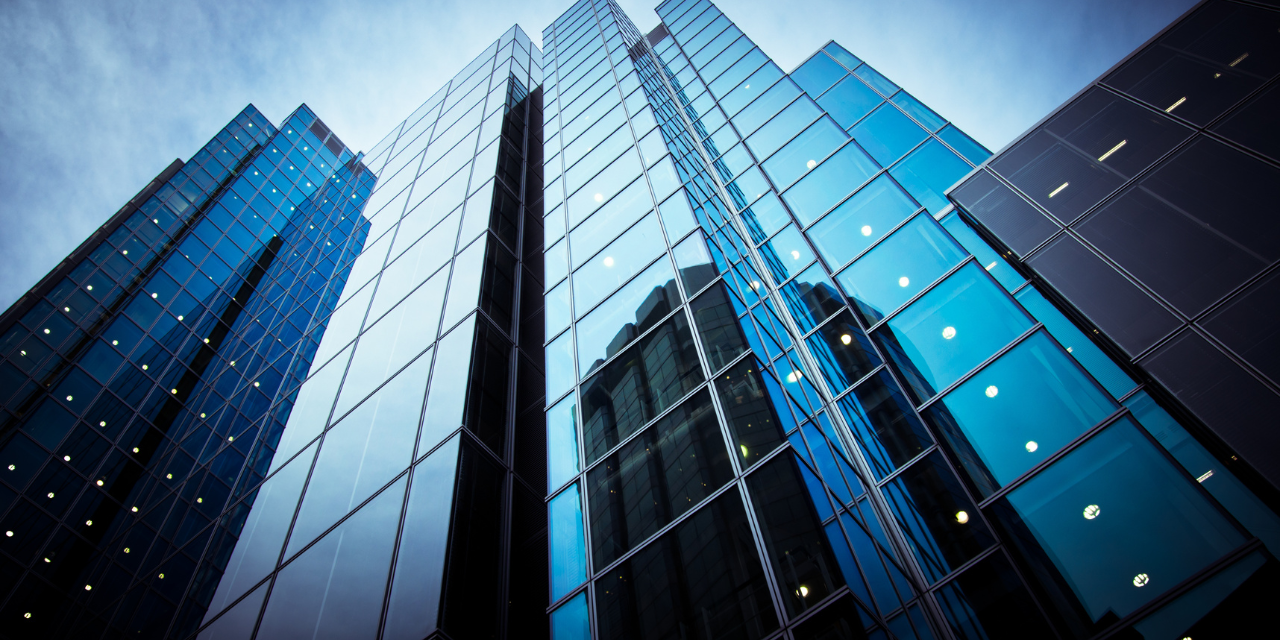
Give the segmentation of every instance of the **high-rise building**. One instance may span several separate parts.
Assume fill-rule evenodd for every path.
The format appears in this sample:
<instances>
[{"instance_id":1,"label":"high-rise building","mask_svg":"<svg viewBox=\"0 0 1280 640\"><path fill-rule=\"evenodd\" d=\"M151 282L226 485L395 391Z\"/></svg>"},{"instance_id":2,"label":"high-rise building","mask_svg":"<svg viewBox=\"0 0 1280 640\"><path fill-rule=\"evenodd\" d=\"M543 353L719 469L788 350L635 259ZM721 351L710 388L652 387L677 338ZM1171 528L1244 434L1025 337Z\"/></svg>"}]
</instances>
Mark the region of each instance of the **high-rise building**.
<instances>
[{"instance_id":1,"label":"high-rise building","mask_svg":"<svg viewBox=\"0 0 1280 640\"><path fill-rule=\"evenodd\" d=\"M668 0L657 7L660 25L643 35L612 0L579 0L543 32L541 51L518 26L509 30L366 154L352 154L303 106L277 129L250 107L187 164L174 163L0 320L4 409L0 422L0 635L5 637L601 639L700 638L1196 638L1241 636L1265 625L1280 546L1277 457L1268 409L1276 404L1273 224L1261 194L1277 178L1277 144L1263 122L1280 74L1280 11L1250 2L1206 0L995 156L835 41L786 74L709 0Z\"/></svg>"}]
</instances>

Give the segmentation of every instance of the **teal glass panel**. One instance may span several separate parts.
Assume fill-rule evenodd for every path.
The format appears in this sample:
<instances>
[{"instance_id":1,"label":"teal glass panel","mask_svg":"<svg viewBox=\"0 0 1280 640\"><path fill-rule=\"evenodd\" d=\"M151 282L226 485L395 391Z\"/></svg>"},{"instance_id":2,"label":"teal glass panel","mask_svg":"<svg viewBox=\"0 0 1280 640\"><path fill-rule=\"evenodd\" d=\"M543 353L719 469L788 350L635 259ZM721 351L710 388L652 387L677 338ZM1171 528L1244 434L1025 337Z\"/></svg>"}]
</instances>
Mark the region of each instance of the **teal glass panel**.
<instances>
[{"instance_id":1,"label":"teal glass panel","mask_svg":"<svg viewBox=\"0 0 1280 640\"><path fill-rule=\"evenodd\" d=\"M802 97L791 104L766 124L745 139L746 144L758 158L767 158L799 133L821 115L821 110L809 99Z\"/></svg>"},{"instance_id":2,"label":"teal glass panel","mask_svg":"<svg viewBox=\"0 0 1280 640\"><path fill-rule=\"evenodd\" d=\"M548 411L546 417L548 462L548 487L553 491L561 486L579 473L580 469L578 457L577 432L577 402L571 394Z\"/></svg>"},{"instance_id":3,"label":"teal glass panel","mask_svg":"<svg viewBox=\"0 0 1280 640\"><path fill-rule=\"evenodd\" d=\"M832 207L859 185L876 173L877 167L873 160L855 144L849 143L830 157L785 193L782 197L800 220L813 220Z\"/></svg>"},{"instance_id":4,"label":"teal glass panel","mask_svg":"<svg viewBox=\"0 0 1280 640\"><path fill-rule=\"evenodd\" d=\"M991 513L1006 531L1010 546L1033 570L1024 576L1055 576L1047 601L1089 634L1098 632L1119 617L1126 616L1243 543L1245 538L1222 516L1208 498L1148 440L1128 417L1098 434L998 501Z\"/></svg>"},{"instance_id":5,"label":"teal glass panel","mask_svg":"<svg viewBox=\"0 0 1280 640\"><path fill-rule=\"evenodd\" d=\"M790 77L810 95L815 97L821 94L847 73L841 65L823 52L819 52L791 73Z\"/></svg>"},{"instance_id":6,"label":"teal glass panel","mask_svg":"<svg viewBox=\"0 0 1280 640\"><path fill-rule=\"evenodd\" d=\"M573 297L580 316L644 268L666 248L656 213L650 214L587 262L586 255L579 259L583 266L573 273Z\"/></svg>"},{"instance_id":7,"label":"teal glass panel","mask_svg":"<svg viewBox=\"0 0 1280 640\"><path fill-rule=\"evenodd\" d=\"M995 543L995 538L982 519L978 517L978 510L937 449L905 469L883 488L902 530L911 546L922 569L931 581L936 581L967 562Z\"/></svg>"},{"instance_id":8,"label":"teal glass panel","mask_svg":"<svg viewBox=\"0 0 1280 640\"><path fill-rule=\"evenodd\" d=\"M1264 542L1274 555L1280 547L1280 519L1219 460L1212 455L1179 423L1150 397L1146 391L1140 391L1125 401L1135 418L1179 463L1193 477L1248 530Z\"/></svg>"},{"instance_id":9,"label":"teal glass panel","mask_svg":"<svg viewBox=\"0 0 1280 640\"><path fill-rule=\"evenodd\" d=\"M948 125L936 133L941 139L975 165L979 165L991 156L991 152L965 134L953 125Z\"/></svg>"},{"instance_id":10,"label":"teal glass panel","mask_svg":"<svg viewBox=\"0 0 1280 640\"><path fill-rule=\"evenodd\" d=\"M800 271L815 259L814 255L801 235L794 226L789 226L760 247L761 255L773 276L779 282L786 280Z\"/></svg>"},{"instance_id":11,"label":"teal glass panel","mask_svg":"<svg viewBox=\"0 0 1280 640\"><path fill-rule=\"evenodd\" d=\"M974 255L980 264L1007 290L1011 292L1025 282L1024 278L1016 271L994 249L978 236L959 214L954 211L942 219L942 225L954 239L960 243L967 251Z\"/></svg>"},{"instance_id":12,"label":"teal glass panel","mask_svg":"<svg viewBox=\"0 0 1280 640\"><path fill-rule=\"evenodd\" d=\"M1034 318L1045 326L1054 338L1115 398L1121 398L1135 387L1137 383L1063 314L1054 306L1032 285L1021 290L1015 297Z\"/></svg>"},{"instance_id":13,"label":"teal glass panel","mask_svg":"<svg viewBox=\"0 0 1280 640\"><path fill-rule=\"evenodd\" d=\"M829 118L820 118L762 164L764 170L780 190L785 188L818 165L824 158L847 140L849 136Z\"/></svg>"},{"instance_id":14,"label":"teal glass panel","mask_svg":"<svg viewBox=\"0 0 1280 640\"><path fill-rule=\"evenodd\" d=\"M909 118L891 104L883 104L849 131L853 136L881 166L888 166L892 164L926 138L929 135Z\"/></svg>"},{"instance_id":15,"label":"teal glass panel","mask_svg":"<svg viewBox=\"0 0 1280 640\"><path fill-rule=\"evenodd\" d=\"M931 132L936 132L945 125L946 121L905 91L900 91L891 97L891 101Z\"/></svg>"},{"instance_id":16,"label":"teal glass panel","mask_svg":"<svg viewBox=\"0 0 1280 640\"><path fill-rule=\"evenodd\" d=\"M947 206L948 202L944 193L972 169L970 165L935 140L928 140L897 165L890 169L890 173L915 199L925 205L931 213L937 213Z\"/></svg>"},{"instance_id":17,"label":"teal glass panel","mask_svg":"<svg viewBox=\"0 0 1280 640\"><path fill-rule=\"evenodd\" d=\"M803 332L808 332L845 306L843 300L823 268L819 264L814 264L782 287L781 293L797 324Z\"/></svg>"},{"instance_id":18,"label":"teal glass panel","mask_svg":"<svg viewBox=\"0 0 1280 640\"><path fill-rule=\"evenodd\" d=\"M549 400L558 398L572 386L576 378L574 369L572 331L563 334L557 339L546 347L546 396Z\"/></svg>"},{"instance_id":19,"label":"teal glass panel","mask_svg":"<svg viewBox=\"0 0 1280 640\"><path fill-rule=\"evenodd\" d=\"M857 68L861 64L861 60L849 52L837 43L831 41L823 50L849 69Z\"/></svg>"},{"instance_id":20,"label":"teal glass panel","mask_svg":"<svg viewBox=\"0 0 1280 640\"><path fill-rule=\"evenodd\" d=\"M548 507L548 520L551 551L551 600L557 600L586 580L585 536L583 529L583 514L578 484L575 483L551 500Z\"/></svg>"},{"instance_id":21,"label":"teal glass panel","mask_svg":"<svg viewBox=\"0 0 1280 640\"><path fill-rule=\"evenodd\" d=\"M1143 638L1209 638L1221 632L1221 637L1247 637L1254 634L1253 630L1271 625L1272 613L1269 607L1249 606L1248 601L1274 588L1277 568L1275 561L1268 561L1261 551L1255 551L1215 574L1131 627Z\"/></svg>"},{"instance_id":22,"label":"teal glass panel","mask_svg":"<svg viewBox=\"0 0 1280 640\"><path fill-rule=\"evenodd\" d=\"M551 613L551 634L552 640L592 640L586 591L573 598Z\"/></svg>"},{"instance_id":23,"label":"teal glass panel","mask_svg":"<svg viewBox=\"0 0 1280 640\"><path fill-rule=\"evenodd\" d=\"M743 135L748 135L770 119L797 96L802 93L798 86L787 78L779 81L748 105L744 102L741 106L731 101L738 91L755 91L754 75L741 87L720 102L726 113L734 114L736 108L741 108L741 112L729 117ZM747 90L748 85L753 88Z\"/></svg>"},{"instance_id":24,"label":"teal glass panel","mask_svg":"<svg viewBox=\"0 0 1280 640\"><path fill-rule=\"evenodd\" d=\"M853 300L855 308L868 324L875 324L923 290L966 257L966 252L927 214L921 213L900 228L838 275L836 279Z\"/></svg>"},{"instance_id":25,"label":"teal glass panel","mask_svg":"<svg viewBox=\"0 0 1280 640\"><path fill-rule=\"evenodd\" d=\"M886 97L894 94L900 88L867 64L863 64L853 70L853 74L859 77Z\"/></svg>"},{"instance_id":26,"label":"teal glass panel","mask_svg":"<svg viewBox=\"0 0 1280 640\"><path fill-rule=\"evenodd\" d=\"M1053 454L1116 410L1119 406L1097 386L1042 330L1024 341L931 406L926 414L984 498Z\"/></svg>"},{"instance_id":27,"label":"teal glass panel","mask_svg":"<svg viewBox=\"0 0 1280 640\"><path fill-rule=\"evenodd\" d=\"M850 76L842 80L816 100L819 105L842 127L846 129L860 120L883 102L883 98L858 78Z\"/></svg>"},{"instance_id":28,"label":"teal glass panel","mask_svg":"<svg viewBox=\"0 0 1280 640\"><path fill-rule=\"evenodd\" d=\"M903 190L886 175L882 175L867 185L807 231L807 235L830 265L837 268L847 263L916 211L918 207Z\"/></svg>"},{"instance_id":29,"label":"teal glass panel","mask_svg":"<svg viewBox=\"0 0 1280 640\"><path fill-rule=\"evenodd\" d=\"M776 195L770 192L742 212L740 216L745 222L753 241L758 243L791 221L791 217Z\"/></svg>"},{"instance_id":30,"label":"teal glass panel","mask_svg":"<svg viewBox=\"0 0 1280 640\"><path fill-rule=\"evenodd\" d=\"M955 381L1032 326L1032 322L1015 302L973 262L961 268L889 321L875 334L877 338L920 403Z\"/></svg>"}]
</instances>

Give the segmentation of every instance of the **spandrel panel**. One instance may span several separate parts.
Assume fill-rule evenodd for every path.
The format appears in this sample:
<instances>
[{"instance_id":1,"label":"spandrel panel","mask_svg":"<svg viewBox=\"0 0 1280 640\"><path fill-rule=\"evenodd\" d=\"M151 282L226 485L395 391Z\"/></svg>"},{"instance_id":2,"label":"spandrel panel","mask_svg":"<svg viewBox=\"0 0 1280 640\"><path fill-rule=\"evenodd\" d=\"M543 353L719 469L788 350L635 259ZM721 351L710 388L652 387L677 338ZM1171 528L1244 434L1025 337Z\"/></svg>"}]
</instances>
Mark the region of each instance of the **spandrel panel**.
<instances>
[{"instance_id":1,"label":"spandrel panel","mask_svg":"<svg viewBox=\"0 0 1280 640\"><path fill-rule=\"evenodd\" d=\"M996 352L1032 326L1032 322L1010 297L973 262L960 269L890 320L876 332L877 340L893 361L918 402L926 400Z\"/></svg>"},{"instance_id":2,"label":"spandrel panel","mask_svg":"<svg viewBox=\"0 0 1280 640\"><path fill-rule=\"evenodd\" d=\"M650 419L673 404L705 379L697 357L692 334L683 313L677 314L637 342L582 385L581 397L584 443L588 465L642 426Z\"/></svg>"},{"instance_id":3,"label":"spandrel panel","mask_svg":"<svg viewBox=\"0 0 1280 640\"><path fill-rule=\"evenodd\" d=\"M799 220L806 221L816 219L876 173L877 167L873 160L852 141L831 156L792 187L782 197Z\"/></svg>"},{"instance_id":4,"label":"spandrel panel","mask_svg":"<svg viewBox=\"0 0 1280 640\"><path fill-rule=\"evenodd\" d=\"M659 321L681 302L670 260L664 256L577 323L574 330L577 335L579 374L585 376L598 367L607 359L624 348L639 335Z\"/></svg>"},{"instance_id":5,"label":"spandrel panel","mask_svg":"<svg viewBox=\"0 0 1280 640\"><path fill-rule=\"evenodd\" d=\"M573 283L575 307L584 310L589 309L646 266L666 248L656 214L651 214L621 236L588 262L585 255L580 260L582 265L574 274Z\"/></svg>"},{"instance_id":6,"label":"spandrel panel","mask_svg":"<svg viewBox=\"0 0 1280 640\"><path fill-rule=\"evenodd\" d=\"M286 637L300 631L314 638L336 638L366 637L375 634L378 626L397 527L405 492L405 480L401 479L378 496L284 568L277 578L258 630L265 637Z\"/></svg>"},{"instance_id":7,"label":"spandrel panel","mask_svg":"<svg viewBox=\"0 0 1280 640\"><path fill-rule=\"evenodd\" d=\"M733 469L716 419L709 392L704 389L588 472L587 486L592 538L593 560L597 569L606 566L713 493L733 477Z\"/></svg>"},{"instance_id":8,"label":"spandrel panel","mask_svg":"<svg viewBox=\"0 0 1280 640\"><path fill-rule=\"evenodd\" d=\"M291 555L388 482L411 462L431 360L429 353L421 357L385 385L374 395L327 431L292 532L286 556Z\"/></svg>"},{"instance_id":9,"label":"spandrel panel","mask_svg":"<svg viewBox=\"0 0 1280 640\"><path fill-rule=\"evenodd\" d=\"M773 609L759 556L750 537L741 534L747 527L746 513L737 490L731 490L620 565L617 569L596 582L594 587L599 633L602 640L625 639L645 640L677 636L680 629L702 628L707 624L724 636L754 640L765 637L778 627L777 614Z\"/></svg>"},{"instance_id":10,"label":"spandrel panel","mask_svg":"<svg viewBox=\"0 0 1280 640\"><path fill-rule=\"evenodd\" d=\"M1244 537L1229 524L1204 494L1125 418L1094 437L1001 499L991 512L1017 554L1039 574L1054 580L1057 594L1046 602L1087 632L1107 626L1117 616L1125 616L1244 542Z\"/></svg>"},{"instance_id":11,"label":"spandrel panel","mask_svg":"<svg viewBox=\"0 0 1280 640\"><path fill-rule=\"evenodd\" d=\"M928 215L921 213L836 276L837 280L853 300L855 308L869 325L874 325L927 287L966 257L966 252Z\"/></svg>"},{"instance_id":12,"label":"spandrel panel","mask_svg":"<svg viewBox=\"0 0 1280 640\"><path fill-rule=\"evenodd\" d=\"M926 415L936 430L947 442L955 457L984 497L1021 475L1119 408L1044 332L1039 332L1020 344L930 407Z\"/></svg>"}]
</instances>

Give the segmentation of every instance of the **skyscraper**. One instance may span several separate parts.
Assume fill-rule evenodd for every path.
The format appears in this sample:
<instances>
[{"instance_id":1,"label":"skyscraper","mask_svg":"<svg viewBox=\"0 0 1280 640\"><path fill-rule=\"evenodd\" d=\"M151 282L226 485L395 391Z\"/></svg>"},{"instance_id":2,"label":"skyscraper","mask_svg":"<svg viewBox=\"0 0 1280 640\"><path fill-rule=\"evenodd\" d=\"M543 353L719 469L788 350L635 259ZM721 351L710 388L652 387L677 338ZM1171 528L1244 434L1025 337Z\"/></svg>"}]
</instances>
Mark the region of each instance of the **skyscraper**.
<instances>
[{"instance_id":1,"label":"skyscraper","mask_svg":"<svg viewBox=\"0 0 1280 640\"><path fill-rule=\"evenodd\" d=\"M5 414L0 414L1 633L8 637L339 638L1164 638L1238 636L1265 619L1280 534L1267 407L1276 393L1267 291L1275 266L1263 192L1278 163L1260 116L1273 101L1280 11L1230 0L1204 2L996 156L834 41L785 74L709 0L668 0L657 7L660 25L643 35L612 0L579 0L543 32L541 50L513 26L366 154L352 154L303 106L277 130L250 107L187 164L176 162L3 317Z\"/></svg>"}]
</instances>

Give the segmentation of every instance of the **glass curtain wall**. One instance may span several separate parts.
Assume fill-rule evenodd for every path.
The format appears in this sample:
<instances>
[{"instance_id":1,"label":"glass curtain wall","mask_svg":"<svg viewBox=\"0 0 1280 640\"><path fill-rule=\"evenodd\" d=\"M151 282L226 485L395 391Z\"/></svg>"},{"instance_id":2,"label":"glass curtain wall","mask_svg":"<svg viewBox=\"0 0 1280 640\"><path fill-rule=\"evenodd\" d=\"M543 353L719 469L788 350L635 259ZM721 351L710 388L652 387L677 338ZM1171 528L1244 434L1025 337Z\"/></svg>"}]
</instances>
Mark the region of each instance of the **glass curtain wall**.
<instances>
[{"instance_id":1,"label":"glass curtain wall","mask_svg":"<svg viewBox=\"0 0 1280 640\"><path fill-rule=\"evenodd\" d=\"M644 638L674 635L768 637L785 628L794 637L1087 637L1119 633L1152 637L1206 621L1257 596L1272 567L1263 548L1276 520L1249 492L1215 493L1186 462L1202 452L1135 381L1048 302L952 208L945 193L991 154L835 42L787 75L707 0L660 4L661 26L642 37L612 2L580 2L545 31L548 229L567 229L562 246L547 234L547 410L552 637Z\"/></svg>"}]
</instances>

